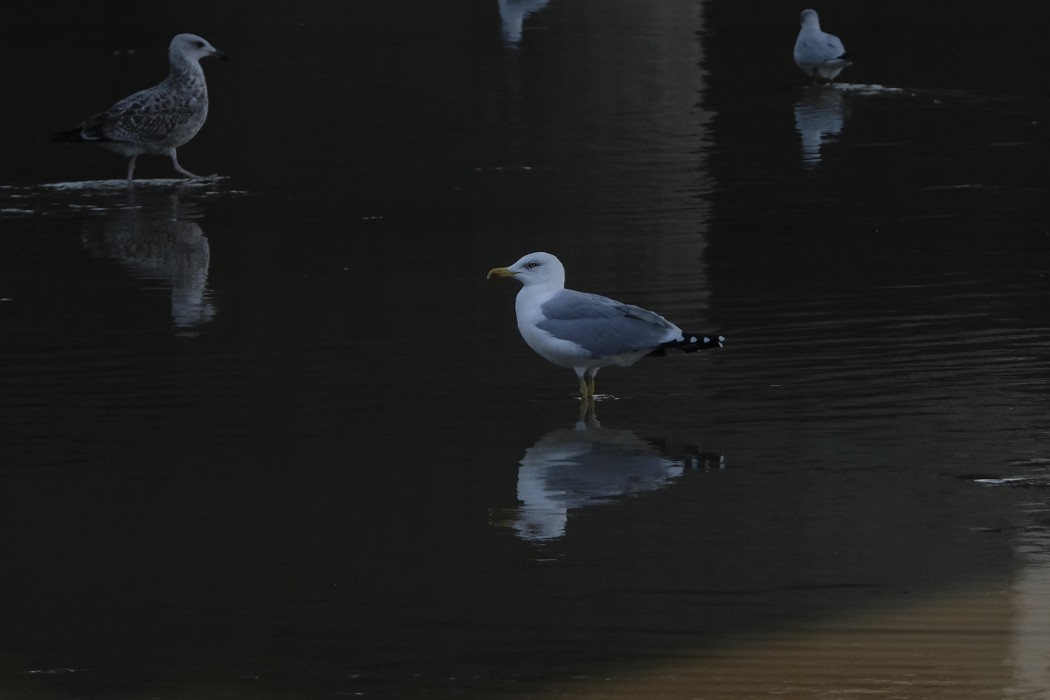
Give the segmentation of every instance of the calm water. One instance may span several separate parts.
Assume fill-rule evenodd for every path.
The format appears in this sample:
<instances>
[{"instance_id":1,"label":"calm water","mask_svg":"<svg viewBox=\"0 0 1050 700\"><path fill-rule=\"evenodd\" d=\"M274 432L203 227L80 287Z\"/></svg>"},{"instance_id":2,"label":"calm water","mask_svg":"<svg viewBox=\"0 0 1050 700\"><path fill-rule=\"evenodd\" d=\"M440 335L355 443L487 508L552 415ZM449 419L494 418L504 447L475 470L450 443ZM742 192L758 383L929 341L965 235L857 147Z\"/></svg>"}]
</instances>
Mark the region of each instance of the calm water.
<instances>
[{"instance_id":1,"label":"calm water","mask_svg":"<svg viewBox=\"0 0 1050 700\"><path fill-rule=\"evenodd\" d=\"M894 698L1039 697L1050 692L1050 208L1047 195L1050 109L1040 57L1050 9L1024 1L1002 16L979 4L954 4L949 17L898 2L817 9L855 57L839 87L812 91L790 60L799 8L724 1L368 2L290 9L192 2L165 10L120 2L106 18L9 9L5 124L8 144L0 161L0 508L0 698L453 697ZM576 378L531 354L513 324L514 282L486 282L485 271L535 249L555 252L567 265L570 285L651 307L690 329L725 332L725 350L602 372L596 422L577 425ZM163 158L140 158L136 189L123 188L124 160L107 152L48 143L46 137L163 76L165 44L182 30L201 33L233 59L206 63L213 111L202 133L178 154L184 166L222 179L176 185Z\"/></svg>"}]
</instances>

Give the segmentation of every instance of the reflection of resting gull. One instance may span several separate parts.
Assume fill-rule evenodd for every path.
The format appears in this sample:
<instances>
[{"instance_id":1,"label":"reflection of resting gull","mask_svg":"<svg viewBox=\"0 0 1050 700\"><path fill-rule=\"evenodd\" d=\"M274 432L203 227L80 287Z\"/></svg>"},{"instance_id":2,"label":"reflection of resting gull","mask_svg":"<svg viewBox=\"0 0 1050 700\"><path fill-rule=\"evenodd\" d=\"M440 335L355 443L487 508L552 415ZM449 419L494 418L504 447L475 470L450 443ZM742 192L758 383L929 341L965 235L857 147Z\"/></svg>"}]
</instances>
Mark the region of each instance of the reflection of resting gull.
<instances>
[{"instance_id":1,"label":"reflection of resting gull","mask_svg":"<svg viewBox=\"0 0 1050 700\"><path fill-rule=\"evenodd\" d=\"M844 99L839 89L827 89L815 90L803 89L803 94L795 106L795 119L797 129L801 137L804 163L808 165L816 165L820 160L820 146L831 138L839 135L843 128L846 114Z\"/></svg>"},{"instance_id":2,"label":"reflection of resting gull","mask_svg":"<svg viewBox=\"0 0 1050 700\"><path fill-rule=\"evenodd\" d=\"M548 4L549 0L498 0L500 14L504 39L508 42L514 44L521 42L524 17L543 8Z\"/></svg>"},{"instance_id":3,"label":"reflection of resting gull","mask_svg":"<svg viewBox=\"0 0 1050 700\"><path fill-rule=\"evenodd\" d=\"M795 62L802 71L813 78L815 84L820 78L830 82L846 67L852 64L846 59L844 46L838 37L821 31L817 11L805 8L800 15L801 27L794 48L793 54Z\"/></svg>"},{"instance_id":4,"label":"reflection of resting gull","mask_svg":"<svg viewBox=\"0 0 1050 700\"><path fill-rule=\"evenodd\" d=\"M593 419L587 423L579 422L574 429L558 429L547 434L526 450L518 469L517 489L518 507L506 513L508 517L493 524L512 526L520 538L531 541L545 541L564 536L570 510L608 502L627 495L657 490L669 486L689 465L698 462L720 465L721 455L698 453L677 458L666 455L653 443L641 439L632 431L603 428Z\"/></svg>"},{"instance_id":5,"label":"reflection of resting gull","mask_svg":"<svg viewBox=\"0 0 1050 700\"><path fill-rule=\"evenodd\" d=\"M608 365L629 366L644 356L693 352L703 349L723 346L724 337L717 334L685 334L680 328L653 312L596 295L565 289L565 271L561 262L551 254L540 252L526 255L509 267L493 268L487 277L514 277L524 285L516 297L516 313L519 330L528 345L537 353L554 364L573 369L579 378L580 392L585 403L594 398L594 378L600 368Z\"/></svg>"},{"instance_id":6,"label":"reflection of resting gull","mask_svg":"<svg viewBox=\"0 0 1050 700\"><path fill-rule=\"evenodd\" d=\"M180 166L175 150L191 140L203 125L208 113L208 95L203 71L199 63L200 58L214 55L225 58L224 54L201 37L191 34L179 34L172 39L169 48L170 71L166 79L157 85L133 94L121 100L104 112L91 117L75 129L55 134L55 141L96 142L122 155L130 157L127 175L128 184L132 181L137 156L141 154L168 155L178 172L190 178L199 177Z\"/></svg>"}]
</instances>

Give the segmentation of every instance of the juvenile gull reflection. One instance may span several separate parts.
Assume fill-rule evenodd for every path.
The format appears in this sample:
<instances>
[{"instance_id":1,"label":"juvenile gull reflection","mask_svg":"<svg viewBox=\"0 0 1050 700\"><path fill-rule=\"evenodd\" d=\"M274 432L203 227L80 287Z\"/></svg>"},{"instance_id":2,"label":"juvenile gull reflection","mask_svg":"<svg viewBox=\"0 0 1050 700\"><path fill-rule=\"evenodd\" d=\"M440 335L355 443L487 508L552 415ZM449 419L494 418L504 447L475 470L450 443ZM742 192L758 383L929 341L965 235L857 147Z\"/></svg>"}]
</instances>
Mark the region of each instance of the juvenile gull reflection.
<instances>
[{"instance_id":1,"label":"juvenile gull reflection","mask_svg":"<svg viewBox=\"0 0 1050 700\"><path fill-rule=\"evenodd\" d=\"M512 527L520 538L534 542L544 542L565 536L570 511L610 502L629 495L667 488L691 466L722 466L722 455L691 449L676 455L658 441L643 440L630 430L604 428L592 415L570 428L556 429L545 435L526 451L520 463L517 481L518 507L501 512L494 524Z\"/></svg>"},{"instance_id":2,"label":"juvenile gull reflection","mask_svg":"<svg viewBox=\"0 0 1050 700\"><path fill-rule=\"evenodd\" d=\"M548 4L549 0L498 0L502 29L503 39L508 43L517 44L521 41L524 21L525 17L543 8Z\"/></svg>"},{"instance_id":3,"label":"juvenile gull reflection","mask_svg":"<svg viewBox=\"0 0 1050 700\"><path fill-rule=\"evenodd\" d=\"M131 194L128 206L115 212L105 219L104 229L100 233L85 235L85 244L96 252L114 259L136 279L161 283L171 293L171 318L176 328L188 330L210 321L217 312L207 285L210 262L210 245L200 225L181 210L178 194L173 195L168 202L145 201L141 206L136 203L136 194Z\"/></svg>"},{"instance_id":4,"label":"juvenile gull reflection","mask_svg":"<svg viewBox=\"0 0 1050 700\"><path fill-rule=\"evenodd\" d=\"M838 137L843 128L846 115L846 109L842 91L832 87L812 87L803 91L801 98L795 104L795 117L796 127L801 137L803 162L807 167L814 167L820 164L822 146Z\"/></svg>"}]
</instances>

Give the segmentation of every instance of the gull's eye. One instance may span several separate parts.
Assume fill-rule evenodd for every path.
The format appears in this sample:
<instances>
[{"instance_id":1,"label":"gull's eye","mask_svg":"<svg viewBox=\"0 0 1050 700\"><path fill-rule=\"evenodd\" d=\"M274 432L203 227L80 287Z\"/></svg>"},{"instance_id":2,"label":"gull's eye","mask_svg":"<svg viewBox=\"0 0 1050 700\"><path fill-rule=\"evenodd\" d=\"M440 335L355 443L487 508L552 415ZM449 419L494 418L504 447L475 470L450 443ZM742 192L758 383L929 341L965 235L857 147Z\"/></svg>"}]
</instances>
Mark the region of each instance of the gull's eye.
<instances>
[{"instance_id":1,"label":"gull's eye","mask_svg":"<svg viewBox=\"0 0 1050 700\"><path fill-rule=\"evenodd\" d=\"M526 269L534 269L540 266L540 263L533 261L531 262L530 262L525 265Z\"/></svg>"},{"instance_id":2,"label":"gull's eye","mask_svg":"<svg viewBox=\"0 0 1050 700\"><path fill-rule=\"evenodd\" d=\"M202 41L197 41L193 44L198 48L204 48L204 42Z\"/></svg>"}]
</instances>

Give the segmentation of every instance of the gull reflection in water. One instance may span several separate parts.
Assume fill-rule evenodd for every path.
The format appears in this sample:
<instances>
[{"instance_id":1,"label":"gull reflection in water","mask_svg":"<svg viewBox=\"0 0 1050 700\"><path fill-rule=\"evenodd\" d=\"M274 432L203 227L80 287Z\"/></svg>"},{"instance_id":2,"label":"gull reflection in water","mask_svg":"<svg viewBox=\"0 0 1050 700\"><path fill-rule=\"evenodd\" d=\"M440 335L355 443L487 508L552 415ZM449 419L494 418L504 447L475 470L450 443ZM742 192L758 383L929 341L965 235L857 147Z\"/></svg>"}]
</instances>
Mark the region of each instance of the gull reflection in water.
<instances>
[{"instance_id":1,"label":"gull reflection in water","mask_svg":"<svg viewBox=\"0 0 1050 700\"><path fill-rule=\"evenodd\" d=\"M498 0L499 9L502 27L503 39L508 43L517 44L522 40L523 23L526 16L543 8L548 4L549 0Z\"/></svg>"},{"instance_id":2,"label":"gull reflection in water","mask_svg":"<svg viewBox=\"0 0 1050 700\"><path fill-rule=\"evenodd\" d=\"M564 536L571 511L616 500L625 496L666 488L691 467L723 467L723 456L691 448L674 455L661 442L641 439L631 430L603 428L593 416L581 420L572 428L556 429L545 435L526 451L518 469L517 488L518 507L502 511L494 519L494 525L512 527L520 538L534 542L545 542Z\"/></svg>"},{"instance_id":3,"label":"gull reflection in water","mask_svg":"<svg viewBox=\"0 0 1050 700\"><path fill-rule=\"evenodd\" d=\"M802 141L802 153L804 165L811 167L819 165L821 158L821 147L841 134L846 116L846 109L842 91L834 87L824 86L807 88L795 105L795 122Z\"/></svg>"},{"instance_id":4,"label":"gull reflection in water","mask_svg":"<svg viewBox=\"0 0 1050 700\"><path fill-rule=\"evenodd\" d=\"M178 194L172 195L169 200L136 202L136 195L131 193L128 205L107 217L102 232L85 234L85 245L97 253L114 259L137 280L158 284L171 294L171 316L174 326L183 331L190 331L212 319L217 312L207 285L210 261L210 245L201 227L180 205Z\"/></svg>"}]
</instances>

